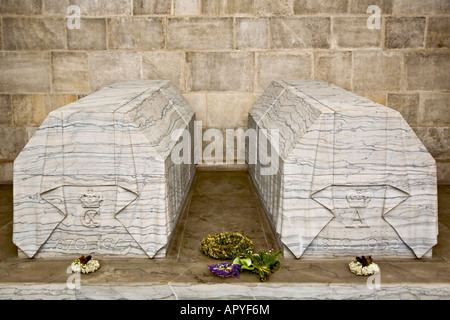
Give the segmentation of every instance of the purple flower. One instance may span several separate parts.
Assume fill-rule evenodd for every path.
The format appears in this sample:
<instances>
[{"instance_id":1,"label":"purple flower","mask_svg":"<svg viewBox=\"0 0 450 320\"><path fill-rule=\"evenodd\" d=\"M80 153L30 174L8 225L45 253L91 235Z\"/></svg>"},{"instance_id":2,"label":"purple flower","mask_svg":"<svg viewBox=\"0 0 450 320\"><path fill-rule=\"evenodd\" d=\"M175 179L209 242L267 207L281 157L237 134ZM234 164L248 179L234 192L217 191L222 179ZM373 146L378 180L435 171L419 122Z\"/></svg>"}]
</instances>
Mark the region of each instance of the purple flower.
<instances>
[{"instance_id":1,"label":"purple flower","mask_svg":"<svg viewBox=\"0 0 450 320\"><path fill-rule=\"evenodd\" d=\"M210 271L217 276L221 277L223 278L236 276L236 278L239 278L239 274L241 271L241 265L237 264L233 264L224 262L212 265L209 266Z\"/></svg>"}]
</instances>

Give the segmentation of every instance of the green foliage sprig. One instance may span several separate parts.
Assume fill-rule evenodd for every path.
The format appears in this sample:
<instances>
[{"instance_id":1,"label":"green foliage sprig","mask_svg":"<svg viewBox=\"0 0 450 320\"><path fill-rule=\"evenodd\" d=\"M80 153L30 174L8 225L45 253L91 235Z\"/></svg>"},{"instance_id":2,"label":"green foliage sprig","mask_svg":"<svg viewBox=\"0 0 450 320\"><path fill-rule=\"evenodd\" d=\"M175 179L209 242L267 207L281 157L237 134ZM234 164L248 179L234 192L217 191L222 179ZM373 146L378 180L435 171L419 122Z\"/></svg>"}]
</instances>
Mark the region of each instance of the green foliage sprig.
<instances>
[{"instance_id":1,"label":"green foliage sprig","mask_svg":"<svg viewBox=\"0 0 450 320\"><path fill-rule=\"evenodd\" d=\"M250 272L258 275L261 282L267 281L271 274L278 270L280 266L280 261L276 258L283 252L280 250L272 254L271 252L267 253L259 250L258 254L248 253L239 256L234 259L233 264L237 264L241 265L242 271Z\"/></svg>"}]
</instances>

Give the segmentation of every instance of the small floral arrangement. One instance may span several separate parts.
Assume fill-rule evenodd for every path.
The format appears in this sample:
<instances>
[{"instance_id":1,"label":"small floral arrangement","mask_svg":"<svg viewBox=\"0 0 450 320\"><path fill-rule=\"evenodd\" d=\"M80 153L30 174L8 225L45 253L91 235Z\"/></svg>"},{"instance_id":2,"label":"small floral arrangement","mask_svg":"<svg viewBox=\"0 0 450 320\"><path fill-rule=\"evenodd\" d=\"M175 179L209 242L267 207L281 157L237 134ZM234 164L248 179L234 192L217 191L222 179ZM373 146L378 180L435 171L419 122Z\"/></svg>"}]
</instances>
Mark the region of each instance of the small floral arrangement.
<instances>
[{"instance_id":1,"label":"small floral arrangement","mask_svg":"<svg viewBox=\"0 0 450 320\"><path fill-rule=\"evenodd\" d=\"M242 271L241 266L242 265L223 262L218 264L210 265L209 267L210 271L214 274L220 277L224 278L231 277L236 276L234 277L239 278L239 273Z\"/></svg>"},{"instance_id":2,"label":"small floral arrangement","mask_svg":"<svg viewBox=\"0 0 450 320\"><path fill-rule=\"evenodd\" d=\"M236 257L233 262L235 264L240 264L242 269L251 273L257 274L261 282L268 280L269 276L277 270L278 270L280 266L280 261L276 258L283 252L280 250L272 254L270 250L267 254L267 252L260 251L256 254L250 252L240 256Z\"/></svg>"},{"instance_id":3,"label":"small floral arrangement","mask_svg":"<svg viewBox=\"0 0 450 320\"><path fill-rule=\"evenodd\" d=\"M239 233L227 232L210 235L202 240L200 244L200 251L209 257L216 259L223 260L231 260L240 254L253 250L253 241L247 237Z\"/></svg>"},{"instance_id":4,"label":"small floral arrangement","mask_svg":"<svg viewBox=\"0 0 450 320\"><path fill-rule=\"evenodd\" d=\"M261 282L268 280L269 276L273 273L280 267L280 263L277 258L278 255L282 253L281 249L275 253L268 253L261 251L256 254L249 252L245 254L242 254L235 258L232 263L223 262L209 266L209 270L214 274L223 278L232 277L240 278L239 277L240 272L247 272L257 274Z\"/></svg>"},{"instance_id":5,"label":"small floral arrangement","mask_svg":"<svg viewBox=\"0 0 450 320\"><path fill-rule=\"evenodd\" d=\"M280 267L280 263L277 257L282 253L282 249L272 254L272 251L266 252L260 251L257 253L253 253L253 241L240 233L224 232L210 235L201 241L200 246L200 251L210 258L228 260L233 260L232 264L228 262L223 262L212 265L209 265L209 270L215 275L223 278L234 277L239 278L240 273L245 271L250 273L257 274L262 282L268 280L269 276L276 271Z\"/></svg>"},{"instance_id":6,"label":"small floral arrangement","mask_svg":"<svg viewBox=\"0 0 450 320\"><path fill-rule=\"evenodd\" d=\"M90 255L86 257L84 255L72 262L71 266L72 272L80 273L92 273L99 269L100 265L100 263Z\"/></svg>"},{"instance_id":7,"label":"small floral arrangement","mask_svg":"<svg viewBox=\"0 0 450 320\"><path fill-rule=\"evenodd\" d=\"M380 271L380 269L377 264L373 262L373 260L371 256L364 256L360 257L356 257L355 261L350 262L349 267L351 272L357 275L360 275L365 276L374 274Z\"/></svg>"}]
</instances>

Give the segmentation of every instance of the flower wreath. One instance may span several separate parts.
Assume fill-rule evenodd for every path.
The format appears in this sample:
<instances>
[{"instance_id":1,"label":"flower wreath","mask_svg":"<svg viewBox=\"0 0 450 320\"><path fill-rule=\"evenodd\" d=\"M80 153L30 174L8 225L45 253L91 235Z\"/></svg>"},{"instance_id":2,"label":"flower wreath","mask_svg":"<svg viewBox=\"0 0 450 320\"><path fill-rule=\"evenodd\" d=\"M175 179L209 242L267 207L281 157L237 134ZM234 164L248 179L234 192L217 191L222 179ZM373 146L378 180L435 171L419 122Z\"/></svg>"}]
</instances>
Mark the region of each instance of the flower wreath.
<instances>
[{"instance_id":1,"label":"flower wreath","mask_svg":"<svg viewBox=\"0 0 450 320\"><path fill-rule=\"evenodd\" d=\"M217 264L211 265L209 266L209 270L214 274L218 276L223 278L234 277L239 278L239 273L242 271L241 266L242 265L224 262L222 262Z\"/></svg>"},{"instance_id":2,"label":"flower wreath","mask_svg":"<svg viewBox=\"0 0 450 320\"><path fill-rule=\"evenodd\" d=\"M377 264L373 262L373 260L371 256L363 256L361 257L356 257L356 260L349 263L349 268L351 272L357 275L362 276L372 275L380 271L380 269Z\"/></svg>"},{"instance_id":3,"label":"flower wreath","mask_svg":"<svg viewBox=\"0 0 450 320\"><path fill-rule=\"evenodd\" d=\"M228 260L233 259L240 254L248 252L253 250L254 245L252 240L245 236L239 233L226 232L224 233L220 233L209 235L201 241L200 246L200 251L207 256L215 259Z\"/></svg>"},{"instance_id":4,"label":"flower wreath","mask_svg":"<svg viewBox=\"0 0 450 320\"><path fill-rule=\"evenodd\" d=\"M71 266L72 272L78 273L82 273L86 274L88 273L92 273L99 269L100 265L100 263L90 255L86 257L84 255L72 262Z\"/></svg>"}]
</instances>

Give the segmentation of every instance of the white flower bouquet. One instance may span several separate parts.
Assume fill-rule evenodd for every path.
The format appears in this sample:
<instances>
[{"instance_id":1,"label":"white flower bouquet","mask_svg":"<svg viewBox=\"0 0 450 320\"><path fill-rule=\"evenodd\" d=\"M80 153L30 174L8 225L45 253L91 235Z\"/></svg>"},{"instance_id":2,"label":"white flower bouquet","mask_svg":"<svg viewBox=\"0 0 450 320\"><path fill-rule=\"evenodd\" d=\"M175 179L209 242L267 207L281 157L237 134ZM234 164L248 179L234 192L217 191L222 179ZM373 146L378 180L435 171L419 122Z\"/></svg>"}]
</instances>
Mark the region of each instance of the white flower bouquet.
<instances>
[{"instance_id":1,"label":"white flower bouquet","mask_svg":"<svg viewBox=\"0 0 450 320\"><path fill-rule=\"evenodd\" d=\"M357 275L362 276L372 275L380 271L380 270L379 266L375 263L373 261L371 256L367 257L363 256L361 257L356 257L356 261L353 261L349 263L349 268L351 272Z\"/></svg>"},{"instance_id":2,"label":"white flower bouquet","mask_svg":"<svg viewBox=\"0 0 450 320\"><path fill-rule=\"evenodd\" d=\"M99 269L100 265L101 264L97 261L99 260L93 259L90 255L86 257L83 256L79 258L72 262L71 266L72 272L79 273L83 273L87 274L88 273L92 273Z\"/></svg>"}]
</instances>

